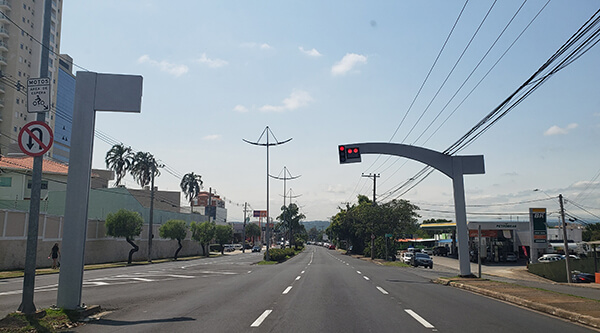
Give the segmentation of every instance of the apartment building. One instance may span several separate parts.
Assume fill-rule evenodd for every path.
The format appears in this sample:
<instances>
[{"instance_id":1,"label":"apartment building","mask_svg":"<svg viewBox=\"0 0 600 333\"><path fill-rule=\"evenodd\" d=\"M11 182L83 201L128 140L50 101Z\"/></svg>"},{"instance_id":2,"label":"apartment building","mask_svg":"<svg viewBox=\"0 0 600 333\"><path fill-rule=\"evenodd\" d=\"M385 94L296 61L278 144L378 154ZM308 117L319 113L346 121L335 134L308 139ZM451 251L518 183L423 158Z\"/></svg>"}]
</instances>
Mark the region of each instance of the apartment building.
<instances>
[{"instance_id":1,"label":"apartment building","mask_svg":"<svg viewBox=\"0 0 600 333\"><path fill-rule=\"evenodd\" d=\"M36 113L27 113L27 78L40 77L40 72L42 48L41 44L42 38L45 0L0 0L0 152L4 155L20 151L17 141L19 132L26 123L36 120ZM50 57L48 63L48 71L52 89L51 102L51 111L45 114L45 120L53 129L56 116L56 109L55 105L57 88L61 27L62 7L62 0L51 0L51 24L49 42ZM52 157L52 150L47 154Z\"/></svg>"}]
</instances>

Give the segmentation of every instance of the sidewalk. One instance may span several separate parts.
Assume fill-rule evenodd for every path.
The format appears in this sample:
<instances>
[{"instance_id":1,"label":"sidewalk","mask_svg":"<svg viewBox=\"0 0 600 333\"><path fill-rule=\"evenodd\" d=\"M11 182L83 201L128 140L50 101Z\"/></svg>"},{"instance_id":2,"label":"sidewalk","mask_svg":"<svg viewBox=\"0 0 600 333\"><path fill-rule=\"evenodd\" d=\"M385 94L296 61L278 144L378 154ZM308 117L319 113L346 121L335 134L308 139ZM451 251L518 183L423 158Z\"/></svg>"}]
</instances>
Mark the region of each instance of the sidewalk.
<instances>
[{"instance_id":1,"label":"sidewalk","mask_svg":"<svg viewBox=\"0 0 600 333\"><path fill-rule=\"evenodd\" d=\"M595 328L600 328L600 284L577 284L557 283L537 276L528 272L525 267L496 265L482 265L482 279L474 278L437 278L432 282L459 288L522 306ZM434 257L434 264L458 270L458 260L452 258ZM472 272L477 274L477 264L471 266Z\"/></svg>"}]
</instances>

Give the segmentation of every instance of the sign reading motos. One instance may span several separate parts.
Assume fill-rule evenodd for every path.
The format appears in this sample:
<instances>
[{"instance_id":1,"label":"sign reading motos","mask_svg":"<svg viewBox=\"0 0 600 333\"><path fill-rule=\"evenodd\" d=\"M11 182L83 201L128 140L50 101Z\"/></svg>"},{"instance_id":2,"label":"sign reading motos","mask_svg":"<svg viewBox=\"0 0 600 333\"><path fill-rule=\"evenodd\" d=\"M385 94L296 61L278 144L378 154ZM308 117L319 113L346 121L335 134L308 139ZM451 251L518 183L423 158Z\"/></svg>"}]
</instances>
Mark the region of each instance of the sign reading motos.
<instances>
[{"instance_id":1,"label":"sign reading motos","mask_svg":"<svg viewBox=\"0 0 600 333\"><path fill-rule=\"evenodd\" d=\"M27 80L27 95L28 99L27 104L27 112L32 113L46 112L50 111L50 104L51 100L50 97L51 93L50 86L50 78L31 78Z\"/></svg>"}]
</instances>

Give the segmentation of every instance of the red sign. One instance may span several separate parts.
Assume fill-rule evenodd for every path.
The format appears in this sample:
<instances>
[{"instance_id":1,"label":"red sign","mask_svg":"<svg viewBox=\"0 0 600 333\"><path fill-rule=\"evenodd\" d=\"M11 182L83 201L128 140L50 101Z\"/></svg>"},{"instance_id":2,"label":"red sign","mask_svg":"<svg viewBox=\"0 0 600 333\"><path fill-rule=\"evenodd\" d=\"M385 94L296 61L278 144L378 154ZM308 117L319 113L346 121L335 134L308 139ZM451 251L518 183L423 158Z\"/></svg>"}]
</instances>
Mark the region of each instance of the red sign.
<instances>
[{"instance_id":1,"label":"red sign","mask_svg":"<svg viewBox=\"0 0 600 333\"><path fill-rule=\"evenodd\" d=\"M498 230L481 230L481 236L484 237L497 237L498 235ZM478 230L469 229L469 237L478 237Z\"/></svg>"},{"instance_id":2,"label":"red sign","mask_svg":"<svg viewBox=\"0 0 600 333\"><path fill-rule=\"evenodd\" d=\"M254 210L253 213L253 217L267 217L267 211L265 210Z\"/></svg>"},{"instance_id":3,"label":"red sign","mask_svg":"<svg viewBox=\"0 0 600 333\"><path fill-rule=\"evenodd\" d=\"M30 156L40 156L48 152L53 142L53 133L50 127L46 123L39 121L34 121L26 124L20 131L18 137L18 143L21 151Z\"/></svg>"}]
</instances>

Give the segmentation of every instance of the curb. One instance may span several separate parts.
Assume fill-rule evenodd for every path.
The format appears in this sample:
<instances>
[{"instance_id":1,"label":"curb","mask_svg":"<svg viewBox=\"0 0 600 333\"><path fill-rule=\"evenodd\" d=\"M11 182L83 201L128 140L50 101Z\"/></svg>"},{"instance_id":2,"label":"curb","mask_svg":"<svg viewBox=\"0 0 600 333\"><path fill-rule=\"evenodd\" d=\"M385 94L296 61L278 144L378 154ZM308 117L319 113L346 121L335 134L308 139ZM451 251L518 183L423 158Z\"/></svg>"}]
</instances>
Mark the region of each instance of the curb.
<instances>
[{"instance_id":1,"label":"curb","mask_svg":"<svg viewBox=\"0 0 600 333\"><path fill-rule=\"evenodd\" d=\"M541 312L555 316L595 328L600 328L600 319L586 315L579 314L574 312L568 311L543 304L534 302L518 297L484 289L470 285L458 282L440 279L431 280L435 283L450 286L466 290L515 304Z\"/></svg>"}]
</instances>

